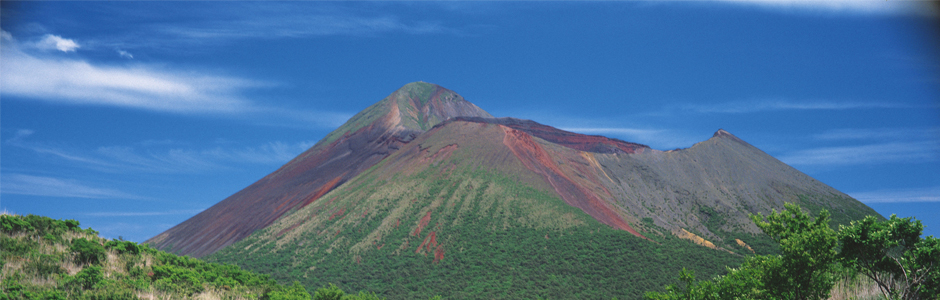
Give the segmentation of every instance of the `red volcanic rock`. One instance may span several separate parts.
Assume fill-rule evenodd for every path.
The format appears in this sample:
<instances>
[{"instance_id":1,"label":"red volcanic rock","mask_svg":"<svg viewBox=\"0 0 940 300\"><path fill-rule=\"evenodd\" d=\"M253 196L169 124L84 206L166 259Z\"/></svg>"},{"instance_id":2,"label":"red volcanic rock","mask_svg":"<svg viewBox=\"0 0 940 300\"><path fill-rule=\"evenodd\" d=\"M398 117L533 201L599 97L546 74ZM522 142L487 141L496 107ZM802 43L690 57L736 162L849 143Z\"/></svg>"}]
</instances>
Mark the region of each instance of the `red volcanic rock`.
<instances>
[{"instance_id":1,"label":"red volcanic rock","mask_svg":"<svg viewBox=\"0 0 940 300\"><path fill-rule=\"evenodd\" d=\"M601 136L580 134L566 131L532 121L512 118L491 118L469 117L457 117L449 122L462 121L496 124L522 131L549 142L582 151L598 153L633 153L642 152L650 147L644 145Z\"/></svg>"},{"instance_id":2,"label":"red volcanic rock","mask_svg":"<svg viewBox=\"0 0 940 300\"><path fill-rule=\"evenodd\" d=\"M421 218L417 227L413 233L410 235L415 236L416 236L420 234L423 228L429 223L431 216L431 211L428 211L425 216Z\"/></svg>"},{"instance_id":3,"label":"red volcanic rock","mask_svg":"<svg viewBox=\"0 0 940 300\"><path fill-rule=\"evenodd\" d=\"M416 250L415 253L420 253L424 247L426 253L431 253L433 248L436 248L437 244L436 239L436 232L432 230L419 246Z\"/></svg>"},{"instance_id":4,"label":"red volcanic rock","mask_svg":"<svg viewBox=\"0 0 940 300\"><path fill-rule=\"evenodd\" d=\"M528 169L542 176L562 198L568 204L579 208L599 221L612 227L627 231L641 238L646 237L636 231L619 215L607 204L591 192L575 183L562 172L546 151L525 132L500 125L504 129L505 133L503 142Z\"/></svg>"}]
</instances>

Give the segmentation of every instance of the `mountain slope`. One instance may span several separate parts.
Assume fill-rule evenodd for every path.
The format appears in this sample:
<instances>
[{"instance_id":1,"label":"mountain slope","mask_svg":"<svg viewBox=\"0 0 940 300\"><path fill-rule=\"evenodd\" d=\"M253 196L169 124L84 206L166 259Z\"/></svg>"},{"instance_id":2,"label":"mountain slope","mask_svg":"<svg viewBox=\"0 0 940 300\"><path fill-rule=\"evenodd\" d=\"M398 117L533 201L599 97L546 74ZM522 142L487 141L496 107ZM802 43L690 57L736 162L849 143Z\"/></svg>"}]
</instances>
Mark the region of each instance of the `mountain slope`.
<instances>
[{"instance_id":1,"label":"mountain slope","mask_svg":"<svg viewBox=\"0 0 940 300\"><path fill-rule=\"evenodd\" d=\"M529 134L497 124L456 120L443 123L421 135L389 157L314 203L284 216L268 227L206 258L210 261L233 262L252 270L268 273L280 280L301 280L307 287L332 282L346 289L374 291L391 299L406 299L437 294L458 298L637 298L643 290L657 290L684 266L703 274L715 275L726 265L738 264L740 257L727 252L709 250L676 238L666 231L648 228L654 242L601 222L556 194L556 188L565 185L553 184L546 176L564 177L557 173L547 174L532 171L545 169L520 160L515 144L506 140ZM530 149L551 145L543 140L529 136ZM553 155L542 150L543 157Z\"/></svg>"},{"instance_id":2,"label":"mountain slope","mask_svg":"<svg viewBox=\"0 0 940 300\"><path fill-rule=\"evenodd\" d=\"M629 153L614 140L565 132L529 121L509 119L459 118L439 124L319 201L287 215L248 238L207 257L209 261L230 262L286 280L300 279L307 287L332 282L345 288L371 290L395 300L438 294L459 298L608 298L612 297L639 298L642 291L657 290L684 266L704 277L721 273L724 266L738 264L743 254L755 253L746 244L752 244L758 253L766 253L765 238L733 225L745 223L734 217L776 206L757 195L715 199L742 202L731 210L703 205L711 198L679 197L678 204L658 201L676 190L691 189L692 176L717 190L735 190L727 182L757 175L714 167L738 161L734 167L763 173L772 178L778 161L768 162L764 153L720 130L719 136L682 151L663 152L632 144ZM791 175L815 184L811 190L788 178L740 183L745 187L751 184L783 185L792 181L793 191L819 196L834 190L805 176ZM624 203L667 206L652 216L630 211ZM686 160L712 159L704 171L684 166ZM767 196L780 201L801 199L789 193ZM834 197L833 203L854 202ZM697 217L709 211L713 219ZM552 137L556 144L535 135ZM715 217L729 219L716 225ZM602 149L591 153L577 149Z\"/></svg>"},{"instance_id":3,"label":"mountain slope","mask_svg":"<svg viewBox=\"0 0 940 300\"><path fill-rule=\"evenodd\" d=\"M249 235L256 230L266 227L286 212L309 204L381 160L425 130L442 121L457 116L490 117L490 115L451 91L429 83L417 82L406 85L389 96L357 114L314 146L269 175L182 223L146 241L155 247L179 254L200 257L214 252Z\"/></svg>"},{"instance_id":4,"label":"mountain slope","mask_svg":"<svg viewBox=\"0 0 940 300\"><path fill-rule=\"evenodd\" d=\"M615 203L634 219L651 218L654 224L681 236L684 229L713 242L734 243L728 233L758 233L762 232L747 218L748 214L767 213L773 209L781 209L784 202L795 202L817 213L822 207L833 213L833 220L841 225L868 215L878 215L875 211L845 194L783 163L724 130L718 130L713 137L689 148L664 152L655 150L630 155L598 154L594 156L609 178L603 183Z\"/></svg>"},{"instance_id":5,"label":"mountain slope","mask_svg":"<svg viewBox=\"0 0 940 300\"><path fill-rule=\"evenodd\" d=\"M722 129L711 138L686 149L663 151L611 138L568 132L527 120L494 118L450 91L428 83L411 83L363 111L311 148L273 173L199 215L148 241L162 248L268 273L282 281L300 280L309 288L333 282L345 289L375 291L396 300L438 294L461 298L523 298L544 297L579 298L639 297L642 291L657 290L684 266L706 277L721 273L726 265L736 265L745 254L766 253L775 247L746 216L781 208L784 202L798 202L815 213L824 208L832 212L837 225L876 213L865 205L779 161Z\"/></svg>"}]
</instances>

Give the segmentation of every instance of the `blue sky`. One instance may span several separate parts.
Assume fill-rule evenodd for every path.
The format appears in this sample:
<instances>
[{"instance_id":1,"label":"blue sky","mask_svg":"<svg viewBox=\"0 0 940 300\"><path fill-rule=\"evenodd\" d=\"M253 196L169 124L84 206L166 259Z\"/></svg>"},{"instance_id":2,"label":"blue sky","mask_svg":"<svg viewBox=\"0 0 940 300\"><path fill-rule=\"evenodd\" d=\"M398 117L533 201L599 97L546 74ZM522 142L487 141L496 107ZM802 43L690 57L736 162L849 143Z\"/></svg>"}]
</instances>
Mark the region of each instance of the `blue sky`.
<instances>
[{"instance_id":1,"label":"blue sky","mask_svg":"<svg viewBox=\"0 0 940 300\"><path fill-rule=\"evenodd\" d=\"M3 2L0 20L0 209L15 213L75 219L108 237L144 241L249 185L308 148L355 113L411 81L427 81L452 89L493 115L524 118L577 132L610 136L664 150L688 147L722 128L804 172L864 202L885 215L915 216L928 226L927 233L940 237L940 35L936 8L920 2L763 0L759 1L499 2Z\"/></svg>"}]
</instances>

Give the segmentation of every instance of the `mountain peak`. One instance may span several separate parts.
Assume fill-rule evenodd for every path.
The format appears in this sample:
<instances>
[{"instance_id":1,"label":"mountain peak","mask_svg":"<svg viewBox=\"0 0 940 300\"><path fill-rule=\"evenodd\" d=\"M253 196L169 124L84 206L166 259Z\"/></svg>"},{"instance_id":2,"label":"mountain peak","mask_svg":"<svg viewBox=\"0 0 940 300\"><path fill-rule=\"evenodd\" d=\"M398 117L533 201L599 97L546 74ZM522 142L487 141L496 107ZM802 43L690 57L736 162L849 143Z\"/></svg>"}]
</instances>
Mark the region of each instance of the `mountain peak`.
<instances>
[{"instance_id":1,"label":"mountain peak","mask_svg":"<svg viewBox=\"0 0 940 300\"><path fill-rule=\"evenodd\" d=\"M735 137L731 133L723 129L719 129L714 133L713 137L723 137L721 136Z\"/></svg>"},{"instance_id":2,"label":"mountain peak","mask_svg":"<svg viewBox=\"0 0 940 300\"><path fill-rule=\"evenodd\" d=\"M421 131L425 131L445 120L456 117L492 117L492 116L453 91L432 83L420 81L406 84L382 101L390 102L389 110L398 111L397 124L406 129Z\"/></svg>"},{"instance_id":3,"label":"mountain peak","mask_svg":"<svg viewBox=\"0 0 940 300\"><path fill-rule=\"evenodd\" d=\"M439 89L445 89L438 85L432 83L428 83L423 81L418 81L409 83L396 90L395 94L401 94L417 98L420 103L427 103L433 93Z\"/></svg>"},{"instance_id":4,"label":"mountain peak","mask_svg":"<svg viewBox=\"0 0 940 300\"><path fill-rule=\"evenodd\" d=\"M435 125L447 119L461 116L470 117L493 117L489 114L453 91L432 83L419 81L406 84L386 97L356 114L340 127L329 134L316 145L327 145L345 135L354 133L364 128L386 132L394 132L398 135L405 136L426 131Z\"/></svg>"},{"instance_id":5,"label":"mountain peak","mask_svg":"<svg viewBox=\"0 0 940 300\"><path fill-rule=\"evenodd\" d=\"M738 142L744 144L748 144L742 140L729 132L723 129L720 129L713 134L713 138L722 138L727 139Z\"/></svg>"}]
</instances>

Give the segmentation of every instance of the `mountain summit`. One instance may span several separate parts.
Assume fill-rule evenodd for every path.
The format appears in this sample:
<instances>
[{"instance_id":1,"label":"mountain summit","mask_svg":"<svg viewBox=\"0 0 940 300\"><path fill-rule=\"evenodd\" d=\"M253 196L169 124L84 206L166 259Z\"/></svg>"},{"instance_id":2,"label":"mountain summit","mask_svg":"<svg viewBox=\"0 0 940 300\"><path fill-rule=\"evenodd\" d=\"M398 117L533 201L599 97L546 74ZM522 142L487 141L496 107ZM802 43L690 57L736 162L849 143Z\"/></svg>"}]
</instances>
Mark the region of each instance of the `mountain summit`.
<instances>
[{"instance_id":1,"label":"mountain summit","mask_svg":"<svg viewBox=\"0 0 940 300\"><path fill-rule=\"evenodd\" d=\"M425 82L410 83L356 115L312 147L271 174L186 221L147 241L159 248L269 273L282 282L298 280L311 288L333 282L352 290L371 290L393 299L406 299L444 293L455 298L529 298L550 296L559 298L640 297L640 291L657 289L685 266L706 277L717 274L749 253L764 253L773 247L747 216L782 208L789 201L814 211L829 209L836 224L878 214L863 204L776 159L725 130L718 130L713 137L683 150L658 151L647 146L601 136L577 134L527 120L493 117L450 90Z\"/></svg>"}]
</instances>

